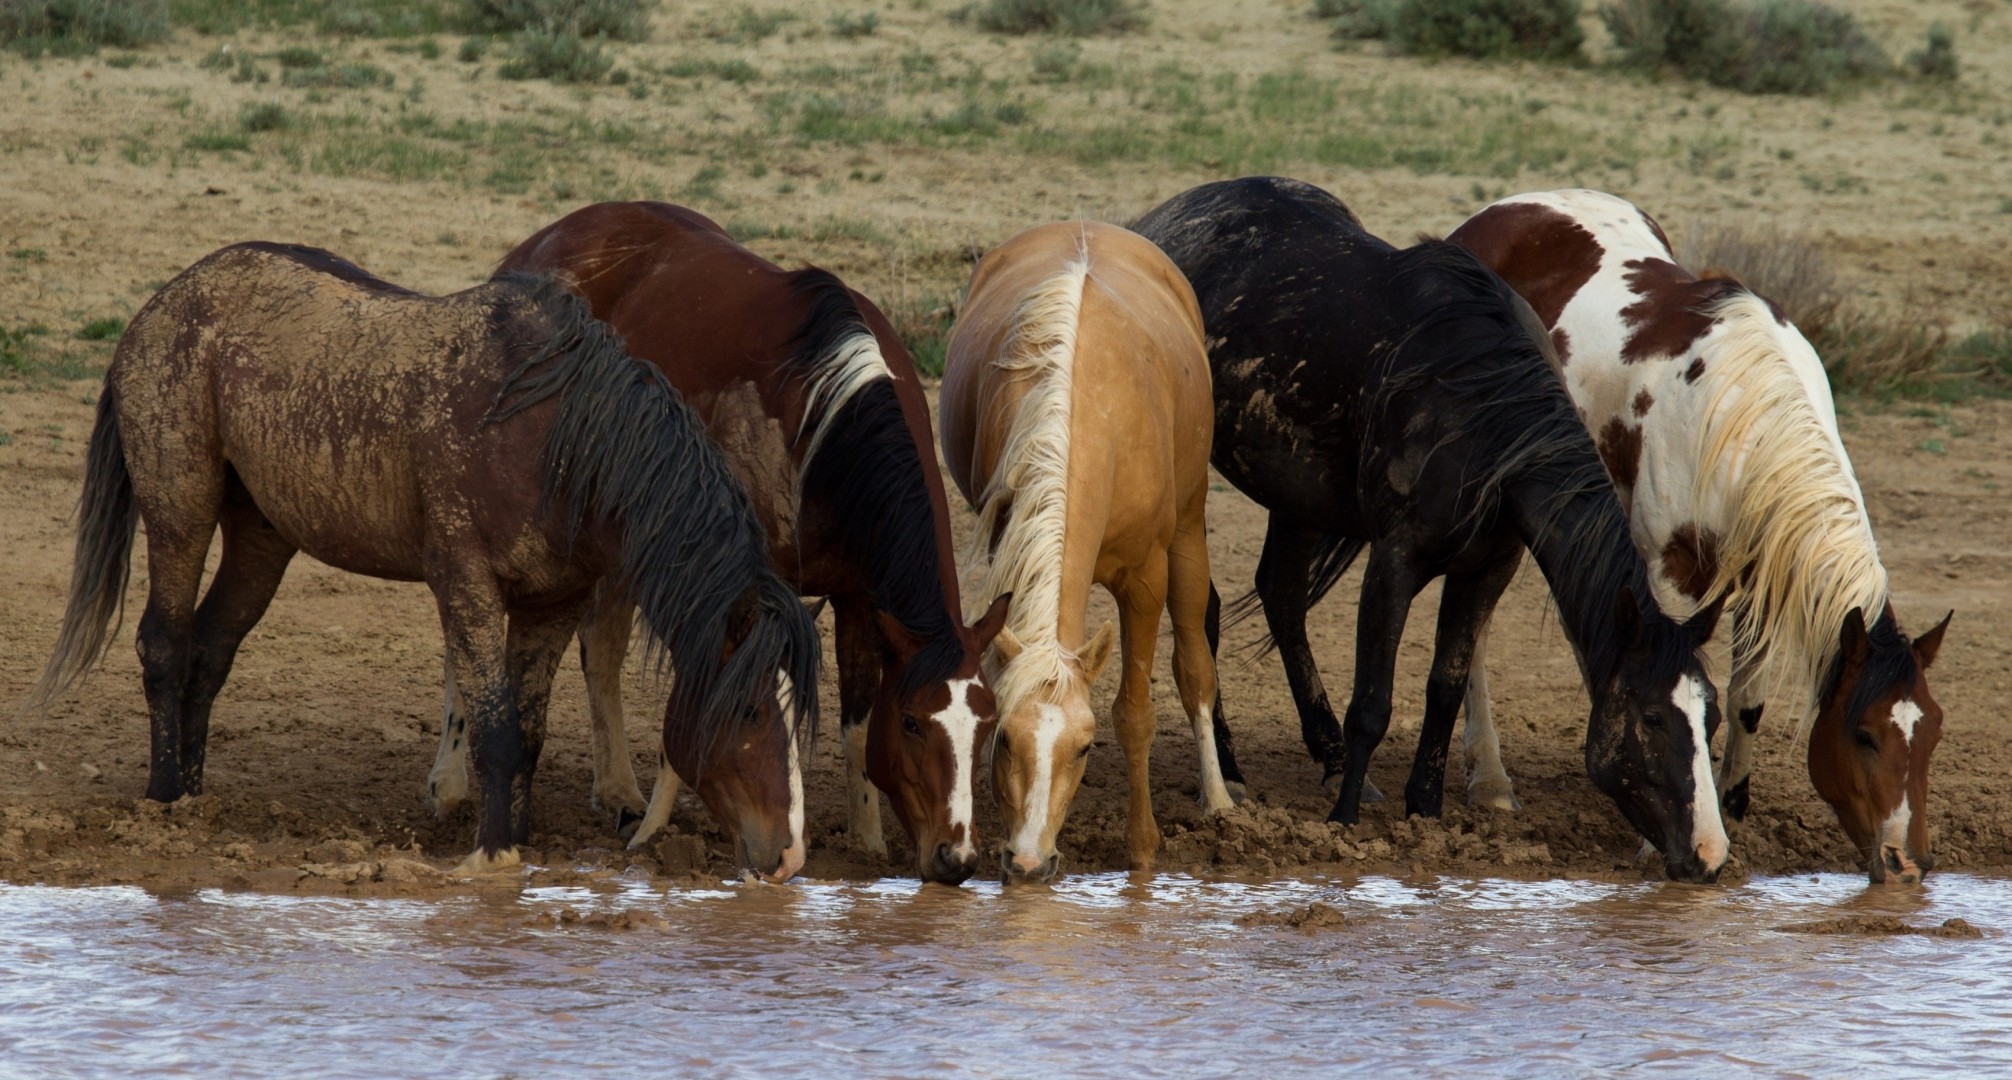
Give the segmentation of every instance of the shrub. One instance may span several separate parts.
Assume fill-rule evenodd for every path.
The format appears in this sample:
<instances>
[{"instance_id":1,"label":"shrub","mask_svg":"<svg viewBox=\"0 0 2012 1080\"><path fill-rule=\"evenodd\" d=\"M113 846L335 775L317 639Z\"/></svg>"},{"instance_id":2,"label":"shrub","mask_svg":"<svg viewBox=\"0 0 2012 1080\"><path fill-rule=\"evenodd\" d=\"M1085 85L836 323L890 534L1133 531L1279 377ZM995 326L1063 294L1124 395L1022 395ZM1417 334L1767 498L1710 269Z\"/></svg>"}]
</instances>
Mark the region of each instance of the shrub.
<instances>
[{"instance_id":1,"label":"shrub","mask_svg":"<svg viewBox=\"0 0 2012 1080\"><path fill-rule=\"evenodd\" d=\"M291 126L291 118L283 106L276 102L246 103L239 111L239 124L242 130L252 133L258 133L284 130Z\"/></svg>"},{"instance_id":2,"label":"shrub","mask_svg":"<svg viewBox=\"0 0 2012 1080\"><path fill-rule=\"evenodd\" d=\"M282 84L289 87L335 89L356 89L382 86L387 88L393 85L395 77L375 65L360 62L336 65L325 65L285 70L282 75Z\"/></svg>"},{"instance_id":3,"label":"shrub","mask_svg":"<svg viewBox=\"0 0 2012 1080\"><path fill-rule=\"evenodd\" d=\"M1953 33L1945 26L1935 23L1928 32L1926 49L1910 53L1907 64L1921 77L1934 80L1953 81L1958 77L1958 63L1954 48Z\"/></svg>"},{"instance_id":4,"label":"shrub","mask_svg":"<svg viewBox=\"0 0 2012 1080\"><path fill-rule=\"evenodd\" d=\"M501 77L516 80L540 78L563 82L584 83L598 82L609 75L614 63L598 37L585 37L575 32L532 29L517 34L514 56L496 69Z\"/></svg>"},{"instance_id":5,"label":"shrub","mask_svg":"<svg viewBox=\"0 0 2012 1080\"><path fill-rule=\"evenodd\" d=\"M1102 32L1119 33L1139 29L1145 25L1144 5L1134 0L983 0L962 13L984 29L1000 33L1025 34L1039 31L1080 35Z\"/></svg>"},{"instance_id":6,"label":"shrub","mask_svg":"<svg viewBox=\"0 0 2012 1080\"><path fill-rule=\"evenodd\" d=\"M926 377L940 378L943 373L948 341L956 317L956 303L954 299L937 296L912 294L903 288L902 294L887 312L890 322L909 353L918 373Z\"/></svg>"},{"instance_id":7,"label":"shrub","mask_svg":"<svg viewBox=\"0 0 2012 1080\"><path fill-rule=\"evenodd\" d=\"M1585 38L1579 24L1580 0L1401 0L1379 16L1372 4L1365 17L1380 21L1393 47L1400 52L1427 55L1460 55L1481 58L1519 57L1548 60L1566 60L1578 57Z\"/></svg>"},{"instance_id":8,"label":"shrub","mask_svg":"<svg viewBox=\"0 0 2012 1080\"><path fill-rule=\"evenodd\" d=\"M468 0L476 24L489 32L541 31L551 34L569 32L580 37L599 37L613 40L637 42L648 39L651 0Z\"/></svg>"},{"instance_id":9,"label":"shrub","mask_svg":"<svg viewBox=\"0 0 2012 1080\"><path fill-rule=\"evenodd\" d=\"M877 13L869 11L858 14L841 14L833 16L830 21L832 32L841 38L852 39L875 35L879 26L879 18Z\"/></svg>"},{"instance_id":10,"label":"shrub","mask_svg":"<svg viewBox=\"0 0 2012 1080\"><path fill-rule=\"evenodd\" d=\"M1334 37L1344 40L1364 40L1385 38L1389 36L1403 0L1315 0L1314 9L1316 17L1329 21Z\"/></svg>"},{"instance_id":11,"label":"shrub","mask_svg":"<svg viewBox=\"0 0 2012 1080\"><path fill-rule=\"evenodd\" d=\"M1751 4L1727 0L1617 0L1602 7L1601 15L1628 65L1646 68L1672 67L1686 76L1747 93L1822 94L1841 82L1879 77L1892 71L1888 56L1863 31L1852 16L1812 0L1755 0Z\"/></svg>"},{"instance_id":12,"label":"shrub","mask_svg":"<svg viewBox=\"0 0 2012 1080\"><path fill-rule=\"evenodd\" d=\"M42 54L71 55L92 52L104 45L129 48L167 38L170 28L166 0L0 0L0 45L29 57Z\"/></svg>"}]
</instances>

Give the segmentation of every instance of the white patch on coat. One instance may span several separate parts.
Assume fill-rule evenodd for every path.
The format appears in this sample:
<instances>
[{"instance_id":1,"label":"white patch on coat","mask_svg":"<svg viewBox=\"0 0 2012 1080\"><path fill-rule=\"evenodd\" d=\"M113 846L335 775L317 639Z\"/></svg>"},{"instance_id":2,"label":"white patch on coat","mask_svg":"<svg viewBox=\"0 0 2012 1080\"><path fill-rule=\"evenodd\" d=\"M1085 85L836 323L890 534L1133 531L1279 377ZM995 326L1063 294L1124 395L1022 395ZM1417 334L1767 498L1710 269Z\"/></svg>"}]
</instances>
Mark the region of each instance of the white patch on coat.
<instances>
[{"instance_id":1,"label":"white patch on coat","mask_svg":"<svg viewBox=\"0 0 2012 1080\"><path fill-rule=\"evenodd\" d=\"M1713 778L1708 737L1705 726L1707 695L1702 679L1687 675L1680 679L1672 694L1672 704L1685 716L1691 731L1693 743L1692 779L1693 787L1691 802L1693 819L1691 836L1695 851L1708 870L1721 866L1729 854L1729 842L1720 814Z\"/></svg>"}]
</instances>

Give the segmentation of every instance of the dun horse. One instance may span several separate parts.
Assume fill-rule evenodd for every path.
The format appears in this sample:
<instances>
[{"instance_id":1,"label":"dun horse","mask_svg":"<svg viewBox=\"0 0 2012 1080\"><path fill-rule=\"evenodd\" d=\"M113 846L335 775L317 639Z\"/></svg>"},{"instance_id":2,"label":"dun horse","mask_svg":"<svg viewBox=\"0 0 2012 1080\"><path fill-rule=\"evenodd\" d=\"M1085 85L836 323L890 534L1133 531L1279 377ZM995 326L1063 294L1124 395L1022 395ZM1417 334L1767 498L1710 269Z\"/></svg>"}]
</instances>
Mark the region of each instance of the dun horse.
<instances>
[{"instance_id":1,"label":"dun horse","mask_svg":"<svg viewBox=\"0 0 2012 1080\"><path fill-rule=\"evenodd\" d=\"M1585 752L1590 775L1639 832L1659 847L1671 878L1710 879L1725 861L1727 844L1711 785L1708 736L1716 723L1715 697L1696 649L1710 635L1715 608L1680 626L1660 613L1595 448L1528 332L1521 302L1464 250L1438 242L1399 251L1367 232L1340 201L1311 185L1274 178L1250 178L1194 188L1148 213L1134 226L1168 252L1193 283L1206 321L1216 388L1214 463L1227 479L1271 512L1255 585L1273 640L1281 650L1309 751L1341 785L1330 820L1355 823L1370 756L1388 728L1396 651L1411 601L1432 578L1445 577L1423 725L1406 792L1407 813L1438 815L1447 748L1461 700L1486 708L1476 640L1528 548L1546 577L1592 698ZM1304 633L1305 611L1331 588L1366 545L1353 690L1343 726L1337 726Z\"/></svg>"},{"instance_id":2,"label":"dun horse","mask_svg":"<svg viewBox=\"0 0 2012 1080\"><path fill-rule=\"evenodd\" d=\"M975 870L979 856L972 804L975 759L997 720L992 694L980 671L980 656L1004 621L1005 596L971 627L963 625L944 488L932 449L928 406L911 361L890 325L875 307L822 269L784 271L738 244L708 218L678 206L641 202L600 204L577 211L531 237L503 260L502 270L555 271L685 395L746 484L770 538L770 563L802 594L832 597L854 837L870 851L884 854L877 785L914 842L921 877L958 884ZM619 674L631 617L627 603L603 602L580 636L594 722L597 791L604 803L631 810L640 802L622 734ZM661 769L649 812L632 845L662 822L677 777ZM442 761L457 768L461 756L443 739Z\"/></svg>"},{"instance_id":3,"label":"dun horse","mask_svg":"<svg viewBox=\"0 0 2012 1080\"><path fill-rule=\"evenodd\" d=\"M1174 675L1201 752L1203 802L1213 811L1232 805L1212 745L1216 677L1205 626L1211 593L1204 515L1211 426L1210 382L1192 290L1165 256L1137 235L1115 227L1084 223L1041 226L1010 239L980 260L950 342L941 397L943 449L953 477L980 512L976 541L987 560L983 594L1015 596L1010 621L993 646L1002 719L991 761L1007 832L1001 857L1008 880L1047 879L1057 870L1056 836L1082 777L1096 729L1087 693L1112 652L1109 622L1085 642L1089 588L1100 583L1113 594L1121 610L1123 666L1113 722L1126 758L1130 798L1129 849L1132 868L1150 869L1160 842L1151 804L1148 758L1155 727L1149 685L1161 610L1171 613L1175 635Z\"/></svg>"},{"instance_id":4,"label":"dun horse","mask_svg":"<svg viewBox=\"0 0 2012 1080\"><path fill-rule=\"evenodd\" d=\"M137 635L153 739L147 797L164 802L203 791L208 718L242 640L263 614L297 550L357 574L428 583L439 605L449 671L466 715L482 800L470 869L512 863L528 836L532 787L554 667L603 576L619 581L678 674L663 722L663 750L736 839L744 866L777 879L791 877L803 859L796 731L815 711L817 635L790 590L767 568L765 539L745 495L678 396L587 313L587 306L552 282L515 276L442 298L407 292L321 250L253 242L216 251L168 283L133 320L108 371L88 452L72 586L57 648L33 695L37 707L74 683L106 648L109 621L121 609L136 521L145 520L150 593ZM222 529L222 562L198 606L198 587L213 534Z\"/></svg>"},{"instance_id":5,"label":"dun horse","mask_svg":"<svg viewBox=\"0 0 2012 1080\"><path fill-rule=\"evenodd\" d=\"M1810 777L1868 863L1872 880L1916 881L1933 866L1927 830L1928 770L1944 719L1924 677L1942 642L1948 617L1912 644L1899 628L1862 496L1838 432L1827 376L1814 349L1770 302L1725 276L1695 277L1675 263L1667 239L1653 220L1626 201L1596 191L1570 190L1511 197L1480 212L1452 235L1526 296L1552 340L1564 382L1599 444L1664 607L1677 611L1723 602L1732 616L1730 702L1739 722L1730 726L1718 781L1726 814L1737 822L1746 814L1754 741L1768 690L1786 686L1805 719Z\"/></svg>"}]
</instances>

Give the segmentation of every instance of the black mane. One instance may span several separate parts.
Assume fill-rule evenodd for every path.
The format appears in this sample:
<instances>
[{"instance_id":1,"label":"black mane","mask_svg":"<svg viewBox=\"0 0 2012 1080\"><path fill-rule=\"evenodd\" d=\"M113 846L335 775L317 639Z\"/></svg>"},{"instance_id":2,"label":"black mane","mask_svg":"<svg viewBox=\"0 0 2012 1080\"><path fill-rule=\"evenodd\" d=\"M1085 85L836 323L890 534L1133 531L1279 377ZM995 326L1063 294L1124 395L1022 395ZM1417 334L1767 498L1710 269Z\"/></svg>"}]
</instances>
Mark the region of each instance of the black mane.
<instances>
[{"instance_id":1,"label":"black mane","mask_svg":"<svg viewBox=\"0 0 2012 1080\"><path fill-rule=\"evenodd\" d=\"M936 513L923 465L892 381L881 379L864 386L839 408L814 456L804 464L801 491L815 492L833 517L845 555L866 570L872 580L874 607L891 615L926 644L908 663L899 692L902 696L952 675L964 660L950 600L943 594ZM808 308L794 339L789 363L806 381L852 337L873 334L849 289L831 273L813 267L796 273L793 286ZM804 438L817 426L816 418L806 421Z\"/></svg>"},{"instance_id":2,"label":"black mane","mask_svg":"<svg viewBox=\"0 0 2012 1080\"><path fill-rule=\"evenodd\" d=\"M1889 604L1866 629L1867 654L1842 715L1847 726L1856 725L1870 707L1890 692L1893 687L1902 685L1911 687L1920 674L1919 663L1911 644L1900 630ZM1824 677L1820 702L1832 700L1839 687L1845 667L1843 651L1839 649L1833 656Z\"/></svg>"},{"instance_id":3,"label":"black mane","mask_svg":"<svg viewBox=\"0 0 2012 1080\"><path fill-rule=\"evenodd\" d=\"M657 368L630 358L619 336L592 316L587 303L546 275L500 274L496 320L515 323L528 354L500 386L488 420L497 423L553 398L558 404L545 451L544 504L558 513L573 535L591 522L619 525L622 539L616 576L637 605L655 648L676 670L671 710L685 722L664 736L683 739L701 757L737 725L779 668L796 684L790 724L816 719L817 678L821 652L818 635L794 593L769 567L767 539L744 491L698 418ZM722 652L731 641L733 655L721 664Z\"/></svg>"}]
</instances>

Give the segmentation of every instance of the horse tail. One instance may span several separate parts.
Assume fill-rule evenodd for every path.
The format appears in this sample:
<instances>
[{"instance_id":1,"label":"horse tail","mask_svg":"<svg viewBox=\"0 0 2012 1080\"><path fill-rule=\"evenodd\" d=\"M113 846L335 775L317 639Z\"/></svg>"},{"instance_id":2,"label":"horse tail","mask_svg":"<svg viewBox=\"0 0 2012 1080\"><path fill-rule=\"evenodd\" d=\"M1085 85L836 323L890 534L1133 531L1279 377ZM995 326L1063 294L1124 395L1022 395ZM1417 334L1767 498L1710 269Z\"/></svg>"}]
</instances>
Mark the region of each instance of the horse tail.
<instances>
[{"instance_id":1,"label":"horse tail","mask_svg":"<svg viewBox=\"0 0 2012 1080\"><path fill-rule=\"evenodd\" d=\"M55 650L23 706L23 713L41 713L58 696L79 682L108 649L113 625L122 615L138 513L115 408L115 393L108 383L101 394L86 459L86 473L77 513L78 524L71 585Z\"/></svg>"},{"instance_id":2,"label":"horse tail","mask_svg":"<svg viewBox=\"0 0 2012 1080\"><path fill-rule=\"evenodd\" d=\"M779 672L793 683L786 720L792 728L815 723L820 645L816 630L792 589L775 574L768 561L768 540L745 491L696 415L655 366L632 359L616 332L592 316L587 303L549 278L502 274L497 282L523 292L540 313L541 343L502 383L486 420L499 423L543 401L557 403L545 450L543 506L559 514L570 539L591 523L615 524L621 537L614 579L636 604L649 634L648 657L675 670L670 710L683 720L665 734L703 755L737 724L756 696Z\"/></svg>"},{"instance_id":3,"label":"horse tail","mask_svg":"<svg viewBox=\"0 0 2012 1080\"><path fill-rule=\"evenodd\" d=\"M1319 539L1311 565L1305 605L1310 608L1319 603L1334 587L1367 545L1365 541L1327 533ZM1255 587L1230 604L1226 612L1225 626L1236 626L1262 610L1262 599ZM1247 649L1247 659L1255 660L1276 649L1277 644L1273 636L1268 632Z\"/></svg>"}]
</instances>

